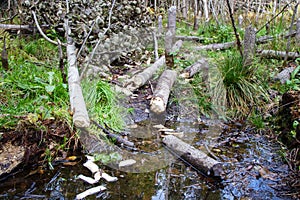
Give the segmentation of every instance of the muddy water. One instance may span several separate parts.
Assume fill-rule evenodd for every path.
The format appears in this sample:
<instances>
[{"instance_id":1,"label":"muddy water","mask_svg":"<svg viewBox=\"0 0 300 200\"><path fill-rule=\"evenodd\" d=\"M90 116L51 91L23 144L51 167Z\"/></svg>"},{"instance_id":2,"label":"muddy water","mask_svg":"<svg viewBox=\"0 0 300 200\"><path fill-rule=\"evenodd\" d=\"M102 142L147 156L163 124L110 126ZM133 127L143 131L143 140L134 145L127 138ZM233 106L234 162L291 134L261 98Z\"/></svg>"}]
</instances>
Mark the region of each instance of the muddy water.
<instances>
[{"instance_id":1,"label":"muddy water","mask_svg":"<svg viewBox=\"0 0 300 200\"><path fill-rule=\"evenodd\" d=\"M204 145L219 159L224 163L226 174L223 180L217 180L210 178L198 171L188 164L179 159L176 160L168 166L150 173L129 173L120 171L103 166L101 167L109 174L118 177L118 182L108 183L103 180L94 185L90 185L76 178L80 174L91 176L90 172L82 166L84 159L84 155L79 155L83 160L74 166L68 166L58 165L52 170L36 173L31 176L32 170L28 169L14 175L4 181L0 181L0 199L74 199L76 195L94 186L103 185L108 188L106 191L86 198L87 199L146 199L158 200L197 199L290 199L284 194L288 194L288 189L286 186L285 179L288 175L288 168L282 161L278 153L280 150L279 146L269 141L263 136L250 129L241 131L237 128L230 128L225 132L219 132L212 137L212 133L219 128L213 128L210 123L200 123L197 129L188 125L190 123L168 122L168 126L186 132L194 132L196 136L193 143L194 146L205 151Z\"/></svg>"}]
</instances>

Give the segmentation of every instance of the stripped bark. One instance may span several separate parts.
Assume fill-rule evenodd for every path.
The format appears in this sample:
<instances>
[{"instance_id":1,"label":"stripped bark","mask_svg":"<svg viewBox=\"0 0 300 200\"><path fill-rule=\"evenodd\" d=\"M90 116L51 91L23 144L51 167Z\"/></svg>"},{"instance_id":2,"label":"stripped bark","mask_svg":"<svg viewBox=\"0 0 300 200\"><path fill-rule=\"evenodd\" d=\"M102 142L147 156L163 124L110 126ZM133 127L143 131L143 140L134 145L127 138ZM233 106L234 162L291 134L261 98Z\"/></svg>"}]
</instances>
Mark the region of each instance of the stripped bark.
<instances>
[{"instance_id":1,"label":"stripped bark","mask_svg":"<svg viewBox=\"0 0 300 200\"><path fill-rule=\"evenodd\" d=\"M289 52L287 53L283 51L267 50L257 50L256 52L259 56L268 58L272 58L282 60L280 59L285 59L286 55L288 60L293 60L300 57L300 54L297 52Z\"/></svg>"},{"instance_id":2,"label":"stripped bark","mask_svg":"<svg viewBox=\"0 0 300 200\"><path fill-rule=\"evenodd\" d=\"M209 156L203 152L184 142L176 137L172 135L169 135L164 137L163 142L172 152L174 152L188 163L199 170L209 175L220 177L223 173L222 163L217 161Z\"/></svg>"},{"instance_id":3,"label":"stripped bark","mask_svg":"<svg viewBox=\"0 0 300 200\"><path fill-rule=\"evenodd\" d=\"M171 70L167 70L163 72L158 81L157 86L155 90L152 98L150 104L150 110L155 113L158 114L165 112L167 105L169 97L170 91L176 79L177 75L176 71Z\"/></svg>"},{"instance_id":4,"label":"stripped bark","mask_svg":"<svg viewBox=\"0 0 300 200\"><path fill-rule=\"evenodd\" d=\"M0 29L9 30L13 31L13 30L17 31L15 30L23 30L30 31L30 32L34 30L34 27L33 27L29 25L22 25L6 24L0 24Z\"/></svg>"},{"instance_id":5,"label":"stripped bark","mask_svg":"<svg viewBox=\"0 0 300 200\"><path fill-rule=\"evenodd\" d=\"M165 61L168 68L170 68L170 69L174 67L174 55L172 51L172 48L174 43L176 32L176 8L177 7L173 6L168 9L168 30L165 36Z\"/></svg>"}]
</instances>

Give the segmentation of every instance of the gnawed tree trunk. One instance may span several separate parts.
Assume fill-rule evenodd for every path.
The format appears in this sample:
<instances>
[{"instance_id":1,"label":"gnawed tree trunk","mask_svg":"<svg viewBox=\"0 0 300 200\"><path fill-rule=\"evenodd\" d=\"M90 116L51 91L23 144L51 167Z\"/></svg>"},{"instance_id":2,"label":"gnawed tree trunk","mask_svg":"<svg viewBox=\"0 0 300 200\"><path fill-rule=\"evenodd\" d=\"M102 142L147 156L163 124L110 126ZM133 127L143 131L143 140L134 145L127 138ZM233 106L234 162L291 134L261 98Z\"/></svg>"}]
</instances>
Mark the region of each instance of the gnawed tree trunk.
<instances>
[{"instance_id":1,"label":"gnawed tree trunk","mask_svg":"<svg viewBox=\"0 0 300 200\"><path fill-rule=\"evenodd\" d=\"M257 50L256 52L259 56L269 58L281 59L285 59L286 55L288 59L295 59L300 57L300 54L297 52L289 52L287 53L283 51L267 50Z\"/></svg>"},{"instance_id":2,"label":"gnawed tree trunk","mask_svg":"<svg viewBox=\"0 0 300 200\"><path fill-rule=\"evenodd\" d=\"M255 55L256 33L256 29L254 28L251 25L247 27L245 31L244 43L243 62L244 67L250 66L252 63L253 59Z\"/></svg>"},{"instance_id":3,"label":"gnawed tree trunk","mask_svg":"<svg viewBox=\"0 0 300 200\"><path fill-rule=\"evenodd\" d=\"M168 11L168 30L165 36L165 60L167 67L172 68L174 67L174 55L172 49L174 43L176 32L176 8L175 6L171 6Z\"/></svg>"},{"instance_id":4,"label":"gnawed tree trunk","mask_svg":"<svg viewBox=\"0 0 300 200\"><path fill-rule=\"evenodd\" d=\"M30 31L30 32L34 30L34 27L33 27L29 25L22 25L6 24L0 24L0 29L11 30L11 31L14 30L23 30Z\"/></svg>"},{"instance_id":5,"label":"gnawed tree trunk","mask_svg":"<svg viewBox=\"0 0 300 200\"><path fill-rule=\"evenodd\" d=\"M68 40L67 51L68 65L69 63L68 70L68 83L70 99L71 110L73 113L73 122L76 127L88 127L90 124L90 122L88 114L84 100L81 87L80 85L80 81L78 69L76 65L76 49L73 41L70 37Z\"/></svg>"},{"instance_id":6,"label":"gnawed tree trunk","mask_svg":"<svg viewBox=\"0 0 300 200\"><path fill-rule=\"evenodd\" d=\"M215 177L220 177L223 173L222 163L221 163L210 157L206 154L203 152L184 142L176 137L172 135L169 135L164 137L163 142L171 151L175 153L194 167L207 174L208 175L217 176Z\"/></svg>"},{"instance_id":7,"label":"gnawed tree trunk","mask_svg":"<svg viewBox=\"0 0 300 200\"><path fill-rule=\"evenodd\" d=\"M169 97L170 91L176 79L177 75L176 71L171 70L167 70L163 72L158 81L157 86L154 92L153 97L151 100L150 105L150 110L155 113L158 114L165 112Z\"/></svg>"},{"instance_id":8,"label":"gnawed tree trunk","mask_svg":"<svg viewBox=\"0 0 300 200\"><path fill-rule=\"evenodd\" d=\"M130 83L127 87L128 89L132 91L144 85L153 75L159 68L165 64L165 56L162 56L154 63L149 67L145 69L145 70L138 74L133 77L131 82Z\"/></svg>"},{"instance_id":9,"label":"gnawed tree trunk","mask_svg":"<svg viewBox=\"0 0 300 200\"><path fill-rule=\"evenodd\" d=\"M75 47L73 39L69 36L71 33L71 29L69 28L67 19L66 19L64 24L65 32L66 30L67 44L67 50L68 72L68 83L70 100L71 110L73 113L73 122L76 127L81 128L85 127L89 127L90 123L90 121L83 96L82 91L80 84L80 78L77 66L76 47Z\"/></svg>"},{"instance_id":10,"label":"gnawed tree trunk","mask_svg":"<svg viewBox=\"0 0 300 200\"><path fill-rule=\"evenodd\" d=\"M161 56L157 61L140 73L134 76L127 86L126 88L132 91L144 85L153 75L157 70L165 64L165 56ZM172 49L172 52L178 51L181 47L183 42L180 40L178 40L174 45Z\"/></svg>"},{"instance_id":11,"label":"gnawed tree trunk","mask_svg":"<svg viewBox=\"0 0 300 200\"><path fill-rule=\"evenodd\" d=\"M234 42L228 42L224 43L218 43L205 45L203 46L195 47L196 50L221 50L228 49L234 46L235 46L236 43Z\"/></svg>"},{"instance_id":12,"label":"gnawed tree trunk","mask_svg":"<svg viewBox=\"0 0 300 200\"><path fill-rule=\"evenodd\" d=\"M190 78L194 76L194 75L202 70L207 71L208 69L208 63L206 59L201 59L199 60L192 65L184 69L183 73L179 76L186 78Z\"/></svg>"}]
</instances>

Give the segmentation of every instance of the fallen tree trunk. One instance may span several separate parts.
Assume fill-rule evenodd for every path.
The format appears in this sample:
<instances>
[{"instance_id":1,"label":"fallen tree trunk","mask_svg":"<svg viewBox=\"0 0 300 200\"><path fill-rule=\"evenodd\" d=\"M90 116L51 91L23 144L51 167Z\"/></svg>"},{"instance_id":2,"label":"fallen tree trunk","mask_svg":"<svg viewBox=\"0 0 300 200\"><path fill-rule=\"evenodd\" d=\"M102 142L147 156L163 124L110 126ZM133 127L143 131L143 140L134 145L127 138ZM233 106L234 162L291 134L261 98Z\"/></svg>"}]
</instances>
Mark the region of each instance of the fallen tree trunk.
<instances>
[{"instance_id":1,"label":"fallen tree trunk","mask_svg":"<svg viewBox=\"0 0 300 200\"><path fill-rule=\"evenodd\" d=\"M6 24L0 24L0 29L11 30L11 31L14 30L20 30L33 31L34 29L35 28L29 25L22 25Z\"/></svg>"},{"instance_id":2,"label":"fallen tree trunk","mask_svg":"<svg viewBox=\"0 0 300 200\"><path fill-rule=\"evenodd\" d=\"M80 79L79 72L77 66L76 47L75 47L73 39L69 36L71 34L71 30L68 25L68 21L66 18L64 25L65 30L67 39L67 50L68 72L68 83L70 100L71 110L73 113L73 122L76 127L80 128L89 127L90 123L90 121L83 96L82 91L80 84Z\"/></svg>"},{"instance_id":3,"label":"fallen tree trunk","mask_svg":"<svg viewBox=\"0 0 300 200\"><path fill-rule=\"evenodd\" d=\"M175 39L178 40L189 41L202 42L207 39L205 38L203 38L195 36L175 36Z\"/></svg>"},{"instance_id":4,"label":"fallen tree trunk","mask_svg":"<svg viewBox=\"0 0 300 200\"><path fill-rule=\"evenodd\" d=\"M236 42L227 42L225 43L218 43L205 45L203 46L195 47L195 50L223 50L231 48L235 46L236 44ZM256 44L260 44L268 42L280 37L287 38L290 36L295 38L296 32L291 32L293 33L285 35L271 36L263 36L259 38L257 38L256 43Z\"/></svg>"},{"instance_id":5,"label":"fallen tree trunk","mask_svg":"<svg viewBox=\"0 0 300 200\"><path fill-rule=\"evenodd\" d=\"M170 91L176 79L177 75L176 71L171 70L167 70L163 72L158 81L157 86L155 90L152 98L150 104L150 110L155 113L157 114L162 113L166 110L166 107L168 102Z\"/></svg>"},{"instance_id":6,"label":"fallen tree trunk","mask_svg":"<svg viewBox=\"0 0 300 200\"><path fill-rule=\"evenodd\" d=\"M214 159L210 157L203 152L184 142L176 137L172 135L169 135L164 137L162 142L173 152L174 152L183 159L185 160L194 167L208 175L217 176L215 177L220 177L223 173L222 163L217 161Z\"/></svg>"},{"instance_id":7,"label":"fallen tree trunk","mask_svg":"<svg viewBox=\"0 0 300 200\"><path fill-rule=\"evenodd\" d=\"M286 55L288 57L286 58L293 60L300 57L300 54L297 52L290 52L286 53L285 51L266 50L258 50L256 51L257 55L258 55L262 57L278 59L285 59Z\"/></svg>"},{"instance_id":8,"label":"fallen tree trunk","mask_svg":"<svg viewBox=\"0 0 300 200\"><path fill-rule=\"evenodd\" d=\"M74 43L70 37L68 40L67 51L68 65L69 63L68 70L68 83L70 99L71 110L74 114L73 115L73 122L76 127L88 127L90 124L90 122L88 114L84 100L81 87L80 85L80 81L78 69L76 66L76 49Z\"/></svg>"},{"instance_id":9,"label":"fallen tree trunk","mask_svg":"<svg viewBox=\"0 0 300 200\"><path fill-rule=\"evenodd\" d=\"M206 59L203 58L199 60L190 66L184 69L183 73L179 76L185 78L190 78L192 77L201 70L207 71L208 69L208 63Z\"/></svg>"},{"instance_id":10,"label":"fallen tree trunk","mask_svg":"<svg viewBox=\"0 0 300 200\"><path fill-rule=\"evenodd\" d=\"M140 73L134 76L131 80L127 86L127 90L128 88L131 92L132 91L144 85L153 75L157 70L165 64L165 56L161 56L157 61ZM175 52L179 50L182 45L182 41L180 40L173 45L172 52Z\"/></svg>"}]
</instances>

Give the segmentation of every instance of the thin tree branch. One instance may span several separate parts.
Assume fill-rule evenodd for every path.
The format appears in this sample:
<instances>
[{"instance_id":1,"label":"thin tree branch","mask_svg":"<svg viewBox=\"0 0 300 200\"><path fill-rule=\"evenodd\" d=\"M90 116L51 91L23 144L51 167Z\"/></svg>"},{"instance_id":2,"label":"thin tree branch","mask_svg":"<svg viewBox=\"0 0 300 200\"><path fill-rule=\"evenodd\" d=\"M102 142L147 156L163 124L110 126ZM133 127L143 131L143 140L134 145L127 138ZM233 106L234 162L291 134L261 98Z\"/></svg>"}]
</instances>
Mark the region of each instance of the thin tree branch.
<instances>
[{"instance_id":1,"label":"thin tree branch","mask_svg":"<svg viewBox=\"0 0 300 200\"><path fill-rule=\"evenodd\" d=\"M237 31L234 20L230 4L229 0L226 0L229 11L231 21L234 31L234 32L236 39L237 46L240 53L241 57L243 57L242 47L239 36L237 32Z\"/></svg>"},{"instance_id":2,"label":"thin tree branch","mask_svg":"<svg viewBox=\"0 0 300 200\"><path fill-rule=\"evenodd\" d=\"M59 43L55 41L52 40L48 37L47 36L42 30L39 24L37 19L36 14L34 11L32 11L33 17L38 30L43 37L49 42L56 45L59 45ZM66 44L62 44L63 46L67 46Z\"/></svg>"},{"instance_id":3,"label":"thin tree branch","mask_svg":"<svg viewBox=\"0 0 300 200\"><path fill-rule=\"evenodd\" d=\"M111 8L110 7L108 22L108 26L104 31L101 36L102 36L102 38L99 38L99 39L93 50L91 54L91 56L88 61L86 65L83 69L80 75L80 80L82 79L84 75L86 70L89 66L90 62L93 58L97 48L98 48L99 45L102 40L103 37L105 35L110 28L111 27L111 23L112 11L114 7L115 3L115 0L113 0Z\"/></svg>"}]
</instances>

